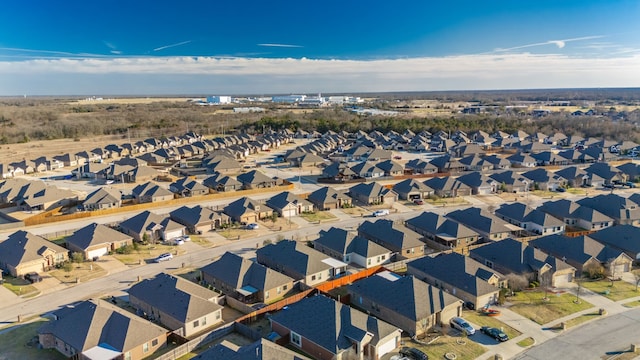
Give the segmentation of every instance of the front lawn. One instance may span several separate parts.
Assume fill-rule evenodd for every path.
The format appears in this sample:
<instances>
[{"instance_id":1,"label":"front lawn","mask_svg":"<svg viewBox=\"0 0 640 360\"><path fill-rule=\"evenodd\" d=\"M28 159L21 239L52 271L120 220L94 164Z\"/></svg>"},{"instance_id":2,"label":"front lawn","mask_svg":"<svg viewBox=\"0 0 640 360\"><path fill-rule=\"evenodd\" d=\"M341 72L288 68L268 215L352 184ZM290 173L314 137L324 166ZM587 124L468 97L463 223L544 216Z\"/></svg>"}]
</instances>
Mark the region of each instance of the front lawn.
<instances>
[{"instance_id":1,"label":"front lawn","mask_svg":"<svg viewBox=\"0 0 640 360\"><path fill-rule=\"evenodd\" d=\"M633 301L623 304L623 306L631 308L640 306L640 300L636 300L634 301Z\"/></svg>"},{"instance_id":2,"label":"front lawn","mask_svg":"<svg viewBox=\"0 0 640 360\"><path fill-rule=\"evenodd\" d=\"M577 312L588 309L593 307L593 305L581 299L578 303L574 302L576 299L576 295L568 293L560 293L554 294L550 292L546 294L544 291L537 290L533 291L522 291L507 299L512 305L508 308L539 324L546 324L552 321ZM548 300L544 300L546 295Z\"/></svg>"},{"instance_id":3,"label":"front lawn","mask_svg":"<svg viewBox=\"0 0 640 360\"><path fill-rule=\"evenodd\" d=\"M133 249L129 254L120 254L114 253L112 256L127 265L136 265L146 261L151 261L161 254L169 252L175 255L180 255L186 252L179 247L181 246L166 245L158 243L159 244L136 245L137 249Z\"/></svg>"},{"instance_id":4,"label":"front lawn","mask_svg":"<svg viewBox=\"0 0 640 360\"><path fill-rule=\"evenodd\" d=\"M583 281L582 286L596 293L606 297L613 301L617 301L633 297L639 296L640 292L635 290L635 285L629 283L625 281L616 281L612 282L608 280L589 281Z\"/></svg>"},{"instance_id":5,"label":"front lawn","mask_svg":"<svg viewBox=\"0 0 640 360\"><path fill-rule=\"evenodd\" d=\"M0 335L0 359L28 359L51 360L61 360L67 358L52 348L47 350L38 348L37 329L49 320L42 318L39 320L25 324L21 324L15 325L9 328L5 328Z\"/></svg>"},{"instance_id":6,"label":"front lawn","mask_svg":"<svg viewBox=\"0 0 640 360\"><path fill-rule=\"evenodd\" d=\"M19 296L36 296L39 292L30 282L22 278L17 278L6 275L5 274L4 279L3 286L11 291L15 294Z\"/></svg>"},{"instance_id":7,"label":"front lawn","mask_svg":"<svg viewBox=\"0 0 640 360\"><path fill-rule=\"evenodd\" d=\"M476 359L487 351L484 347L473 341L457 336L442 335L432 342L427 345L420 344L412 340L407 340L404 345L419 349L429 356L429 359L444 359L446 354L455 354L455 358L459 360L470 359Z\"/></svg>"},{"instance_id":8,"label":"front lawn","mask_svg":"<svg viewBox=\"0 0 640 360\"><path fill-rule=\"evenodd\" d=\"M469 203L462 197L451 197L447 198L438 198L430 199L432 198L425 199L425 202L432 205L437 206L451 206L468 205Z\"/></svg>"},{"instance_id":9,"label":"front lawn","mask_svg":"<svg viewBox=\"0 0 640 360\"><path fill-rule=\"evenodd\" d=\"M325 211L316 211L318 212L308 213L301 213L300 216L301 217L309 222L320 222L324 221L335 220L336 218L334 215L329 212Z\"/></svg>"},{"instance_id":10,"label":"front lawn","mask_svg":"<svg viewBox=\"0 0 640 360\"><path fill-rule=\"evenodd\" d=\"M518 346L526 348L535 344L535 340L531 337L528 337L524 339L517 343Z\"/></svg>"},{"instance_id":11,"label":"front lawn","mask_svg":"<svg viewBox=\"0 0 640 360\"><path fill-rule=\"evenodd\" d=\"M565 324L566 328L570 328L581 324L587 321L600 317L599 311L593 311L595 312L586 313L571 319L565 322ZM561 324L557 324L554 328L561 328Z\"/></svg>"},{"instance_id":12,"label":"front lawn","mask_svg":"<svg viewBox=\"0 0 640 360\"><path fill-rule=\"evenodd\" d=\"M473 311L463 311L463 317L472 323L481 327L486 326L502 329L505 334L511 339L521 335L521 332L499 320L499 316L497 317L490 317L483 314L479 312ZM475 329L478 331L480 329Z\"/></svg>"},{"instance_id":13,"label":"front lawn","mask_svg":"<svg viewBox=\"0 0 640 360\"><path fill-rule=\"evenodd\" d=\"M60 269L52 271L49 274L58 280L63 283L69 283L76 282L76 280L83 282L103 276L107 274L107 272L94 262L83 262L81 263L71 263L68 269L71 271L67 271L64 269Z\"/></svg>"}]
</instances>

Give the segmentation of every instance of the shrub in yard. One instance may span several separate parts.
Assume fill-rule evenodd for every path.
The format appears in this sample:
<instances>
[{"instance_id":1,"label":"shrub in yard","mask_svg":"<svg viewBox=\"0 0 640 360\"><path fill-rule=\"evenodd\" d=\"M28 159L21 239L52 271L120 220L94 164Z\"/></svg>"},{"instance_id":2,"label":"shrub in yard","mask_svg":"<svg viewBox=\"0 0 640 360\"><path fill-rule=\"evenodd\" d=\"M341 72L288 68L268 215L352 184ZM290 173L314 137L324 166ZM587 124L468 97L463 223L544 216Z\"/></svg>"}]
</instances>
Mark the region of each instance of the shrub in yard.
<instances>
[{"instance_id":1,"label":"shrub in yard","mask_svg":"<svg viewBox=\"0 0 640 360\"><path fill-rule=\"evenodd\" d=\"M70 261L63 263L62 268L65 272L71 272L73 269L73 265Z\"/></svg>"},{"instance_id":2,"label":"shrub in yard","mask_svg":"<svg viewBox=\"0 0 640 360\"><path fill-rule=\"evenodd\" d=\"M71 255L71 261L75 263L82 263L84 260L83 254L79 252L73 252Z\"/></svg>"},{"instance_id":3,"label":"shrub in yard","mask_svg":"<svg viewBox=\"0 0 640 360\"><path fill-rule=\"evenodd\" d=\"M134 248L134 246L130 245L126 245L117 249L116 248L116 253L119 254L129 254L133 252Z\"/></svg>"}]
</instances>

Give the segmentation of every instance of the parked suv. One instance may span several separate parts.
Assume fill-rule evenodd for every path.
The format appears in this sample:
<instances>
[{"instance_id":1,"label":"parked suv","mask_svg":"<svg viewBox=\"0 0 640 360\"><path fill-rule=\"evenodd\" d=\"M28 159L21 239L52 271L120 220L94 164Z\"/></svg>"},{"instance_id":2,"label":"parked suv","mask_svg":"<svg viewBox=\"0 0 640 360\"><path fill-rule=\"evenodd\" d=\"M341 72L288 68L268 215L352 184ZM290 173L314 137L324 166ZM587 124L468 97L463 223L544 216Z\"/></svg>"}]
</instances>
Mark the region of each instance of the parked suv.
<instances>
[{"instance_id":1,"label":"parked suv","mask_svg":"<svg viewBox=\"0 0 640 360\"><path fill-rule=\"evenodd\" d=\"M153 260L158 263L161 262L170 260L174 257L173 256L171 253L164 253L158 256L158 257Z\"/></svg>"},{"instance_id":2,"label":"parked suv","mask_svg":"<svg viewBox=\"0 0 640 360\"><path fill-rule=\"evenodd\" d=\"M402 355L411 359L418 360L428 360L428 355L425 354L425 353L418 349L411 347L402 347L399 352Z\"/></svg>"},{"instance_id":3,"label":"parked suv","mask_svg":"<svg viewBox=\"0 0 640 360\"><path fill-rule=\"evenodd\" d=\"M32 272L25 274L24 279L32 283L40 282L42 281L42 277L37 273L35 272Z\"/></svg>"},{"instance_id":4,"label":"parked suv","mask_svg":"<svg viewBox=\"0 0 640 360\"><path fill-rule=\"evenodd\" d=\"M388 215L389 215L389 210L385 209L381 209L383 210L378 210L373 212L372 216L377 217Z\"/></svg>"},{"instance_id":5,"label":"parked suv","mask_svg":"<svg viewBox=\"0 0 640 360\"><path fill-rule=\"evenodd\" d=\"M463 319L459 317L453 317L450 321L450 323L451 327L456 329L462 332L464 332L468 335L472 335L475 334L475 329L467 322Z\"/></svg>"}]
</instances>

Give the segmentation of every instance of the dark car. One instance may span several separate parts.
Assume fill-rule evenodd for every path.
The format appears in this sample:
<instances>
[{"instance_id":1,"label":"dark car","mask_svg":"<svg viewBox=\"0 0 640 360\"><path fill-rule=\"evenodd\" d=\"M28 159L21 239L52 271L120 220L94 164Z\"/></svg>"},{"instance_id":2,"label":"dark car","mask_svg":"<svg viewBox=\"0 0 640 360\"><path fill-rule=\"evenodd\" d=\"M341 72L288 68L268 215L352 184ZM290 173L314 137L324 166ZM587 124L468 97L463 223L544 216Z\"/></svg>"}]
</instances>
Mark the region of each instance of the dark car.
<instances>
[{"instance_id":1,"label":"dark car","mask_svg":"<svg viewBox=\"0 0 640 360\"><path fill-rule=\"evenodd\" d=\"M428 360L428 355L425 354L425 353L418 349L410 347L402 347L399 352L402 355L409 358L417 360Z\"/></svg>"},{"instance_id":2,"label":"dark car","mask_svg":"<svg viewBox=\"0 0 640 360\"><path fill-rule=\"evenodd\" d=\"M555 191L560 192L566 192L566 189L561 187L559 187L555 189L557 190Z\"/></svg>"},{"instance_id":3,"label":"dark car","mask_svg":"<svg viewBox=\"0 0 640 360\"><path fill-rule=\"evenodd\" d=\"M509 340L508 336L503 332L499 329L491 327L483 326L480 330L487 335L501 342L505 342L505 341Z\"/></svg>"},{"instance_id":4,"label":"dark car","mask_svg":"<svg viewBox=\"0 0 640 360\"><path fill-rule=\"evenodd\" d=\"M465 308L469 309L470 310L475 310L475 304L472 302L468 301L463 304Z\"/></svg>"},{"instance_id":5,"label":"dark car","mask_svg":"<svg viewBox=\"0 0 640 360\"><path fill-rule=\"evenodd\" d=\"M40 282L42 281L42 277L37 273L35 272L32 272L25 274L24 279L32 283Z\"/></svg>"}]
</instances>

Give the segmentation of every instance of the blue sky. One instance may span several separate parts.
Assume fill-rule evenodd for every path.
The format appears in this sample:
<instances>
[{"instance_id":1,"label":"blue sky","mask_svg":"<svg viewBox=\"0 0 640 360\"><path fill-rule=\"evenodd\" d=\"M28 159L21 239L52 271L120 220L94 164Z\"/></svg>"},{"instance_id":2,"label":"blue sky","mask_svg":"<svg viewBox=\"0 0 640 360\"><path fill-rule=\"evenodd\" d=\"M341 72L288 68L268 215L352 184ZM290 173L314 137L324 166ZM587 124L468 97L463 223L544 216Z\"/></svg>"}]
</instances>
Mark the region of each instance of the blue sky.
<instances>
[{"instance_id":1,"label":"blue sky","mask_svg":"<svg viewBox=\"0 0 640 360\"><path fill-rule=\"evenodd\" d=\"M115 94L245 94L307 92L346 92L581 87L640 87L640 2L627 0L447 1L282 1L118 1L75 1L23 0L4 3L0 12L0 95Z\"/></svg>"}]
</instances>

